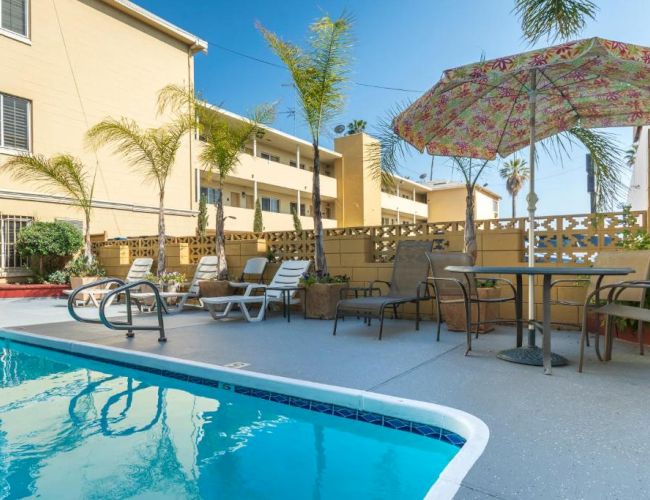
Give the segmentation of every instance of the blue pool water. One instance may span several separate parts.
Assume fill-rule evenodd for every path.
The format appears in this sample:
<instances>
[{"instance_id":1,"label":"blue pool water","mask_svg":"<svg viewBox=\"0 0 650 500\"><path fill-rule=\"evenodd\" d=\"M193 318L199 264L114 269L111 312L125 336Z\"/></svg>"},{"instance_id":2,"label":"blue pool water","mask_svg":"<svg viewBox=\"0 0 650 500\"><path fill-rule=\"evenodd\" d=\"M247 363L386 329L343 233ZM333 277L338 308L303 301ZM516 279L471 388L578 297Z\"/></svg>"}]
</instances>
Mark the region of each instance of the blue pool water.
<instances>
[{"instance_id":1,"label":"blue pool water","mask_svg":"<svg viewBox=\"0 0 650 500\"><path fill-rule=\"evenodd\" d=\"M440 440L253 397L224 388L201 385L15 343L0 341L0 498L133 498L275 498L279 499L304 498L382 498L391 499L422 498L459 448Z\"/></svg>"}]
</instances>

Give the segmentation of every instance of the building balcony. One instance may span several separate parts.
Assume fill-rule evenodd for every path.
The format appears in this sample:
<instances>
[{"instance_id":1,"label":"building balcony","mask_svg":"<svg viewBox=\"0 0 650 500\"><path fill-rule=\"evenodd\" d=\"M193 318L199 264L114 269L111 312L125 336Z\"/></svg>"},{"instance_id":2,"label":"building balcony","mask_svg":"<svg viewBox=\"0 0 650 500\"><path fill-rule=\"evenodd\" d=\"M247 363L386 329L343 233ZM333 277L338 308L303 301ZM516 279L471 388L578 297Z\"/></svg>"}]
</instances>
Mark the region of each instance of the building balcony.
<instances>
[{"instance_id":1,"label":"building balcony","mask_svg":"<svg viewBox=\"0 0 650 500\"><path fill-rule=\"evenodd\" d=\"M398 212L404 216L413 216L427 218L428 216L428 204L400 197L382 191L381 196L381 209L396 212Z\"/></svg>"},{"instance_id":2,"label":"building balcony","mask_svg":"<svg viewBox=\"0 0 650 500\"><path fill-rule=\"evenodd\" d=\"M265 184L308 193L312 193L312 172L277 162L257 157L245 153L240 155L240 162L229 177L252 181ZM322 197L337 198L337 178L320 175L320 188Z\"/></svg>"},{"instance_id":3,"label":"building balcony","mask_svg":"<svg viewBox=\"0 0 650 500\"><path fill-rule=\"evenodd\" d=\"M228 231L252 231L254 223L254 210L252 209L228 206L224 206L224 214L227 218L225 222L225 229ZM280 213L263 211L262 215L264 231L290 231L294 229L293 220L293 216L289 213ZM208 206L208 228L214 229L216 216L216 208L213 206ZM313 219L309 216L301 216L300 218L303 229L313 229ZM323 226L326 228L333 228L337 227L337 221L334 219L323 218Z\"/></svg>"}]
</instances>

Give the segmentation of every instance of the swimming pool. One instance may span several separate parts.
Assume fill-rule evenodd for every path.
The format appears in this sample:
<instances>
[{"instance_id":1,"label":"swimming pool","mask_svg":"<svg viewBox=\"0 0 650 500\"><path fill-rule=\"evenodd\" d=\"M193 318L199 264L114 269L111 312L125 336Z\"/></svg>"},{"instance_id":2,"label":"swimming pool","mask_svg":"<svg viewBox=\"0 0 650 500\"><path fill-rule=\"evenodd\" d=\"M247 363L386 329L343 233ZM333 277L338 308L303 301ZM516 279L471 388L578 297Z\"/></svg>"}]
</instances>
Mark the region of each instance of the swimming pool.
<instances>
[{"instance_id":1,"label":"swimming pool","mask_svg":"<svg viewBox=\"0 0 650 500\"><path fill-rule=\"evenodd\" d=\"M95 353L84 352L85 358L0 339L0 498L20 498L24 496L98 498L153 497L158 498L422 498L441 475L466 447L475 448L477 444L465 444L465 436L425 422L406 419L407 414L395 407L393 413L385 403L373 406L370 398L362 405L353 404L361 391L343 391L328 394L315 388L302 393L281 380L268 377L266 386L250 375L222 369L220 376L190 375L168 361L139 358L116 360L121 366L99 362ZM136 360L146 371L130 368ZM0 332L0 336L11 337L10 332Z\"/></svg>"}]
</instances>

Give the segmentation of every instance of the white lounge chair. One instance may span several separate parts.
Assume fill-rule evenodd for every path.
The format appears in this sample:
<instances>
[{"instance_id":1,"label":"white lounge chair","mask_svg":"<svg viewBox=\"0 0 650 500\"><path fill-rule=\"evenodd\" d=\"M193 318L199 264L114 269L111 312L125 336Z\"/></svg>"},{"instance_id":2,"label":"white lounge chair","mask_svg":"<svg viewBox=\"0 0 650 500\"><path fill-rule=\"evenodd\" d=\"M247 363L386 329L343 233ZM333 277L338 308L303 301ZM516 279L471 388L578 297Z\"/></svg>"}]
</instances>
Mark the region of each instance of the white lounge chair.
<instances>
[{"instance_id":1,"label":"white lounge chair","mask_svg":"<svg viewBox=\"0 0 650 500\"><path fill-rule=\"evenodd\" d=\"M310 261L306 260L291 260L282 262L273 279L269 285L257 284L248 284L243 295L238 295L219 297L208 297L201 299L214 319L222 319L228 317L234 306L238 306L246 320L250 322L257 322L263 319L267 308L270 304L281 303L290 306L301 302L297 295L297 290L293 289L299 285L300 279L309 269ZM259 309L256 315L252 315L249 306L258 305ZM225 306L224 311L217 311L215 306ZM281 288L288 288L292 290L285 292ZM284 296L286 292L288 296L286 301ZM255 291L258 295L252 295Z\"/></svg>"},{"instance_id":2,"label":"white lounge chair","mask_svg":"<svg viewBox=\"0 0 650 500\"><path fill-rule=\"evenodd\" d=\"M149 273L153 262L153 258L137 258L132 263L124 281L130 283L141 280ZM83 300L78 300L76 305L86 305L91 304L98 308L104 294L106 294L117 285L113 283L109 283L103 287L93 288L84 291L86 298ZM70 295L75 291L73 290L65 290L63 294Z\"/></svg>"},{"instance_id":3,"label":"white lounge chair","mask_svg":"<svg viewBox=\"0 0 650 500\"><path fill-rule=\"evenodd\" d=\"M180 312L185 308L189 299L197 299L201 304L199 282L203 280L213 279L217 273L218 257L214 256L203 256L200 260L197 266L193 277L186 292L159 292L160 297L164 300L171 299L180 299L174 309L168 308L168 312ZM138 305L139 309L142 309L142 299L153 299L154 295L151 291L143 293L132 293L131 296L135 300ZM153 305L145 304L152 307Z\"/></svg>"},{"instance_id":4,"label":"white lounge chair","mask_svg":"<svg viewBox=\"0 0 650 500\"><path fill-rule=\"evenodd\" d=\"M253 283L249 278L256 276L257 278L257 283L263 283L264 273L268 264L268 259L264 257L256 257L248 259L240 276L239 281L235 282L230 282L230 286L234 288L244 288Z\"/></svg>"}]
</instances>

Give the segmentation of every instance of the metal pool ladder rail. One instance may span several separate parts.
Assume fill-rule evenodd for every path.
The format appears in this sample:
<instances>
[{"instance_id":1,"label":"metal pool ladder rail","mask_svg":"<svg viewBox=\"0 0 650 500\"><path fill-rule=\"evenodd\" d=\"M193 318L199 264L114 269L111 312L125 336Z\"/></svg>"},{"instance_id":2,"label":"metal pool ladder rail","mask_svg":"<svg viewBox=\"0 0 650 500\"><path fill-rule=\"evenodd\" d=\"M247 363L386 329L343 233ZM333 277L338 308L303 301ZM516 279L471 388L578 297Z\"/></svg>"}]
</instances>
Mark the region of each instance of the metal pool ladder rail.
<instances>
[{"instance_id":1,"label":"metal pool ladder rail","mask_svg":"<svg viewBox=\"0 0 650 500\"><path fill-rule=\"evenodd\" d=\"M82 323L101 324L112 330L126 331L126 337L134 337L134 330L155 331L159 332L158 342L166 342L163 313L168 313L166 305L160 296L158 288L151 281L141 280L128 283L118 278L107 278L83 285L73 290L68 299L68 311L72 318ZM133 321L131 297L131 289L145 287L151 288L156 303L157 325L134 325ZM100 286L108 286L112 284L118 284L116 288L108 290L99 304L99 319L85 318L78 315L74 308L75 301L78 294L88 289ZM114 298L121 293L125 295L126 301L127 317L126 321L109 320L106 316L106 307L111 304Z\"/></svg>"}]
</instances>

